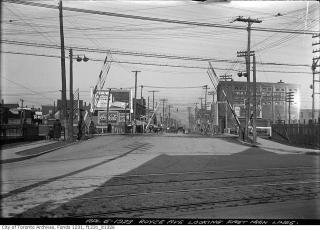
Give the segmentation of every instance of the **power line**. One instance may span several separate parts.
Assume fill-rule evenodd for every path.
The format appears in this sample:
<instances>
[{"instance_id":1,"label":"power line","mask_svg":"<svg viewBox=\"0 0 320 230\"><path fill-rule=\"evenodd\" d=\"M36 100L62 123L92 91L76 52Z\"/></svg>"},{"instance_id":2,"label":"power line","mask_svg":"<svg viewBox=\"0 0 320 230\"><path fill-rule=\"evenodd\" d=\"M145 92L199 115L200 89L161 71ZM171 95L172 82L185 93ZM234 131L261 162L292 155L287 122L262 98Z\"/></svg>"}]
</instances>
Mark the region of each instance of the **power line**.
<instances>
[{"instance_id":1,"label":"power line","mask_svg":"<svg viewBox=\"0 0 320 230\"><path fill-rule=\"evenodd\" d=\"M209 23L205 23L193 21L180 20L170 19L159 18L143 16L134 15L117 13L110 12L85 9L70 7L64 7L63 10L66 11L79 12L89 14L117 17L123 18L149 21L165 23L180 24L195 26L209 27L218 28L231 29L246 30L246 27L230 25L225 24ZM319 33L319 31L303 30L278 29L273 28L254 27L252 30L266 32L284 33L301 34L314 34ZM4 0L4 2L12 3L16 4L32 6L47 8L52 9L58 9L58 6L54 5L40 3L36 2L32 2L20 0Z\"/></svg>"},{"instance_id":2,"label":"power line","mask_svg":"<svg viewBox=\"0 0 320 230\"><path fill-rule=\"evenodd\" d=\"M174 89L179 89L194 88L200 88L203 86L183 86L177 87L161 86L153 86L143 85L143 87L152 88L159 88Z\"/></svg>"},{"instance_id":3,"label":"power line","mask_svg":"<svg viewBox=\"0 0 320 230\"><path fill-rule=\"evenodd\" d=\"M167 67L180 68L199 69L207 70L208 68L207 67L197 66L177 65L168 64L164 64L145 62L140 62L126 61L110 60L110 62L117 63L128 64L141 65L152 66ZM38 56L56 58L60 58L60 56L56 55L52 55L40 54L21 52L5 51L1 51L1 53L16 54L21 55L34 56ZM273 72L277 73L306 74L310 74L310 72L296 71L291 71L271 70L257 70L257 72ZM89 59L92 61L103 61L103 59L91 58ZM216 67L215 69L220 70L229 70L231 69L224 68L220 68ZM236 70L231 70L236 72L240 71L240 69Z\"/></svg>"},{"instance_id":4,"label":"power line","mask_svg":"<svg viewBox=\"0 0 320 230\"><path fill-rule=\"evenodd\" d=\"M169 59L184 60L192 61L211 62L219 62L236 63L236 64L245 62L241 61L236 61L228 59L221 59L205 57L180 56L176 55L163 54L151 53L147 53L131 51L118 50L90 48L88 47L80 47L69 45L71 46L66 46L66 49L72 49L78 51L92 52L97 53L101 53L106 54L104 53L109 52L112 54L132 56L137 56L153 58ZM60 46L56 45L41 43L28 42L24 41L19 41L2 39L0 43L19 45L26 46L46 48L59 49L60 51ZM304 64L285 63L263 62L257 62L257 64L266 65L290 66L297 67L306 67L310 68L312 65Z\"/></svg>"},{"instance_id":5,"label":"power line","mask_svg":"<svg viewBox=\"0 0 320 230\"><path fill-rule=\"evenodd\" d=\"M35 91L21 84L11 80L7 78L2 76L2 78L12 83L28 90L31 92L32 92L36 95L41 95L45 98L51 101L53 100L54 102L54 100L55 99L49 98L42 93L38 92Z\"/></svg>"}]
</instances>

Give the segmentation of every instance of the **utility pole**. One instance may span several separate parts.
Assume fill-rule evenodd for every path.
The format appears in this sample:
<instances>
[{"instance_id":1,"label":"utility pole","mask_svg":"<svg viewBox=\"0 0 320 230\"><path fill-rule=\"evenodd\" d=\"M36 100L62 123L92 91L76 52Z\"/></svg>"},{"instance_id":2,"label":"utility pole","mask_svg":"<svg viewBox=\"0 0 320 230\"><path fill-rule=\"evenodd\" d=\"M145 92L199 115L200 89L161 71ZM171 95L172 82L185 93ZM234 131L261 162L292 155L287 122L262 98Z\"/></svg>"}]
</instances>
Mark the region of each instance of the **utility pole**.
<instances>
[{"instance_id":1,"label":"utility pole","mask_svg":"<svg viewBox=\"0 0 320 230\"><path fill-rule=\"evenodd\" d=\"M191 129L191 107L187 107L188 111L188 116L189 126L190 131Z\"/></svg>"},{"instance_id":2,"label":"utility pole","mask_svg":"<svg viewBox=\"0 0 320 230\"><path fill-rule=\"evenodd\" d=\"M136 131L136 119L137 103L137 76L138 72L142 72L141 71L137 71L138 70L134 71L131 71L135 73L135 90L134 105L134 134Z\"/></svg>"},{"instance_id":3,"label":"utility pole","mask_svg":"<svg viewBox=\"0 0 320 230\"><path fill-rule=\"evenodd\" d=\"M251 51L250 53L251 34L251 27L253 23L261 23L262 21L258 19L251 19L250 17L246 18L239 16L233 21L238 21L247 23L247 29L248 33L247 46L246 59L246 63L247 83L247 108L245 134L247 141L249 133L248 130L248 125L250 117L250 99L251 95L250 90L250 57Z\"/></svg>"},{"instance_id":4,"label":"utility pole","mask_svg":"<svg viewBox=\"0 0 320 230\"><path fill-rule=\"evenodd\" d=\"M170 121L171 116L170 111L171 106L169 103L168 107L169 107L168 119L169 127L171 127L171 119Z\"/></svg>"},{"instance_id":5,"label":"utility pole","mask_svg":"<svg viewBox=\"0 0 320 230\"><path fill-rule=\"evenodd\" d=\"M152 92L153 94L152 100L153 108L152 106L153 111L153 113L155 108L154 99L154 94L155 92L159 92L160 91L153 90L152 91L148 91L148 92Z\"/></svg>"},{"instance_id":6,"label":"utility pole","mask_svg":"<svg viewBox=\"0 0 320 230\"><path fill-rule=\"evenodd\" d=\"M149 95L148 97L147 100L148 98L147 103L147 118L148 118L147 122L149 122Z\"/></svg>"},{"instance_id":7,"label":"utility pole","mask_svg":"<svg viewBox=\"0 0 320 230\"><path fill-rule=\"evenodd\" d=\"M142 97L143 93L143 85L139 86L141 87L141 94L140 99L144 98Z\"/></svg>"},{"instance_id":8,"label":"utility pole","mask_svg":"<svg viewBox=\"0 0 320 230\"><path fill-rule=\"evenodd\" d=\"M320 67L320 66L318 63L320 59L320 56L314 56L312 62L312 71L313 75L312 86L312 120L314 123L315 115L315 98L316 94L318 94L320 95L320 75L319 76L318 81L316 78L316 74L320 74L320 70L317 73L317 67ZM312 43L312 46L318 46L318 49L313 50L312 53L317 54L315 53L320 53L320 34L315 34L311 37L314 39L318 38L318 41L315 41L315 43ZM317 93L315 91L317 82L319 83L319 92Z\"/></svg>"},{"instance_id":9,"label":"utility pole","mask_svg":"<svg viewBox=\"0 0 320 230\"><path fill-rule=\"evenodd\" d=\"M292 91L290 91L286 93L286 102L290 103L289 104L288 115L289 113L289 122L288 122L290 125L291 121L291 103L292 103L294 99L292 98L294 97L293 93L295 92Z\"/></svg>"},{"instance_id":10,"label":"utility pole","mask_svg":"<svg viewBox=\"0 0 320 230\"><path fill-rule=\"evenodd\" d=\"M79 87L78 90L77 95L78 93L77 98L78 112L78 123L80 121L81 117L80 102Z\"/></svg>"},{"instance_id":11,"label":"utility pole","mask_svg":"<svg viewBox=\"0 0 320 230\"><path fill-rule=\"evenodd\" d=\"M253 54L253 120L252 124L253 130L253 143L255 144L257 140L256 124L257 118L257 110L256 93L256 61L255 54Z\"/></svg>"},{"instance_id":12,"label":"utility pole","mask_svg":"<svg viewBox=\"0 0 320 230\"><path fill-rule=\"evenodd\" d=\"M205 90L205 111L207 111L207 90L209 89L208 86L209 85L204 85L203 87Z\"/></svg>"},{"instance_id":13,"label":"utility pole","mask_svg":"<svg viewBox=\"0 0 320 230\"><path fill-rule=\"evenodd\" d=\"M25 99L20 99L21 103L21 108L23 108L24 100Z\"/></svg>"},{"instance_id":14,"label":"utility pole","mask_svg":"<svg viewBox=\"0 0 320 230\"><path fill-rule=\"evenodd\" d=\"M69 91L70 95L70 105L69 122L69 126L70 124L69 131L69 137L71 142L73 139L73 53L72 49L69 50L70 68L70 87Z\"/></svg>"},{"instance_id":15,"label":"utility pole","mask_svg":"<svg viewBox=\"0 0 320 230\"><path fill-rule=\"evenodd\" d=\"M109 120L109 105L111 90L111 88L109 88L108 96L107 103L107 128L108 130Z\"/></svg>"},{"instance_id":16,"label":"utility pole","mask_svg":"<svg viewBox=\"0 0 320 230\"><path fill-rule=\"evenodd\" d=\"M208 92L208 95L212 95L212 100L210 112L210 119L213 126L214 121L213 123L214 115L213 113L214 109L214 95L215 91L212 91Z\"/></svg>"},{"instance_id":17,"label":"utility pole","mask_svg":"<svg viewBox=\"0 0 320 230\"><path fill-rule=\"evenodd\" d=\"M253 117L252 121L253 135L253 143L256 143L257 136L256 129L256 117L257 119L256 112L256 62L255 55L254 51L250 51L250 56L253 56L253 86L251 87L251 84L249 80L249 92L250 94L246 101L246 107L249 112L248 122L246 116L246 130L248 130L248 125L250 121L251 117L251 112L250 103L248 106L247 101L251 98L251 94L250 87L251 89L252 87L253 95ZM237 54L238 57L245 57L247 56L247 52L245 51L238 51ZM243 74L244 73L239 73L238 75L239 77L243 76L248 78L248 74L247 73ZM245 134L248 135L248 133Z\"/></svg>"},{"instance_id":18,"label":"utility pole","mask_svg":"<svg viewBox=\"0 0 320 230\"><path fill-rule=\"evenodd\" d=\"M59 3L59 16L60 28L60 32L61 52L61 66L62 86L62 99L61 97L62 103L62 117L63 123L65 130L65 137L68 137L68 132L67 115L67 111L66 92L66 78L65 59L65 53L64 40L63 21L62 4L62 0L60 0Z\"/></svg>"},{"instance_id":19,"label":"utility pole","mask_svg":"<svg viewBox=\"0 0 320 230\"><path fill-rule=\"evenodd\" d=\"M162 100L163 106L163 111L162 115L163 119L162 118L162 123L164 123L165 113L165 108L164 104L166 100L167 102L167 99L160 99L161 102Z\"/></svg>"},{"instance_id":20,"label":"utility pole","mask_svg":"<svg viewBox=\"0 0 320 230\"><path fill-rule=\"evenodd\" d=\"M200 100L201 105L200 110L200 130L202 128L203 124L203 108L202 99L205 99L202 97L199 98Z\"/></svg>"},{"instance_id":21,"label":"utility pole","mask_svg":"<svg viewBox=\"0 0 320 230\"><path fill-rule=\"evenodd\" d=\"M199 98L200 100L201 105L200 103L201 106L200 108L202 111L203 108L202 99L205 99L202 97Z\"/></svg>"},{"instance_id":22,"label":"utility pole","mask_svg":"<svg viewBox=\"0 0 320 230\"><path fill-rule=\"evenodd\" d=\"M22 126L23 122L24 110L23 111L22 109L20 116L20 123ZM24 99L20 99L21 103L21 108L23 109L23 107Z\"/></svg>"}]
</instances>

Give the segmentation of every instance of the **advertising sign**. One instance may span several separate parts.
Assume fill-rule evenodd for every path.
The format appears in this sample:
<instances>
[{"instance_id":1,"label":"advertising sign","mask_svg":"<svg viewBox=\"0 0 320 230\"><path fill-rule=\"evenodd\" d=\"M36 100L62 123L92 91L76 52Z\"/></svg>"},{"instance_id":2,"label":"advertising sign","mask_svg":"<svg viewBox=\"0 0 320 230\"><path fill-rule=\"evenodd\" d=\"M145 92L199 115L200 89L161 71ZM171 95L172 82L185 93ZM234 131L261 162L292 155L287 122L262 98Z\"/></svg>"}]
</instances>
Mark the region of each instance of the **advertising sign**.
<instances>
[{"instance_id":1,"label":"advertising sign","mask_svg":"<svg viewBox=\"0 0 320 230\"><path fill-rule=\"evenodd\" d=\"M127 112L126 114L124 113L119 113L119 122L125 122L125 121L129 122L130 116L131 115ZM125 120L125 115L126 115L126 119Z\"/></svg>"},{"instance_id":2,"label":"advertising sign","mask_svg":"<svg viewBox=\"0 0 320 230\"><path fill-rule=\"evenodd\" d=\"M124 109L126 106L130 108L132 107L131 96L131 91L129 90L116 89L111 91L109 99L109 107L111 110L120 109ZM106 110L108 105L108 97L109 91L107 90L100 90L94 95L95 99L97 102L96 109L99 110Z\"/></svg>"},{"instance_id":3,"label":"advertising sign","mask_svg":"<svg viewBox=\"0 0 320 230\"><path fill-rule=\"evenodd\" d=\"M103 125L107 125L107 112L105 111L98 111L98 124Z\"/></svg>"},{"instance_id":4,"label":"advertising sign","mask_svg":"<svg viewBox=\"0 0 320 230\"><path fill-rule=\"evenodd\" d=\"M108 91L98 91L95 96L97 101L97 108L102 109L107 109L108 103ZM112 95L110 95L109 101L110 99L109 104L112 100ZM110 107L110 104L109 105Z\"/></svg>"},{"instance_id":5,"label":"advertising sign","mask_svg":"<svg viewBox=\"0 0 320 230\"><path fill-rule=\"evenodd\" d=\"M109 111L108 115L108 119L107 116L107 112L105 111L98 111L98 124L101 125L107 125L109 123L117 123L118 119L118 112L116 111Z\"/></svg>"},{"instance_id":6,"label":"advertising sign","mask_svg":"<svg viewBox=\"0 0 320 230\"><path fill-rule=\"evenodd\" d=\"M117 123L118 119L118 112L116 111L109 111L108 118L109 123Z\"/></svg>"}]
</instances>

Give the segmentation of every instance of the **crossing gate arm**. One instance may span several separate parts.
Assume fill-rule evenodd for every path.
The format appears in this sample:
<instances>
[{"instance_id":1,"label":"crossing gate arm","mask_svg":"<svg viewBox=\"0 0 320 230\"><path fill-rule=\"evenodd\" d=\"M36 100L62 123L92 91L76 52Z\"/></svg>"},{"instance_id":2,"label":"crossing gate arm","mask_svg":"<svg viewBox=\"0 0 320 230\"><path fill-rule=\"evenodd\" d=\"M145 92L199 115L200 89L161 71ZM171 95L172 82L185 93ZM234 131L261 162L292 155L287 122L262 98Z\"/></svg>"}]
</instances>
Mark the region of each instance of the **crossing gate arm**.
<instances>
[{"instance_id":1,"label":"crossing gate arm","mask_svg":"<svg viewBox=\"0 0 320 230\"><path fill-rule=\"evenodd\" d=\"M153 112L152 116L150 117L148 123L146 127L146 131L148 129L151 122L160 104L161 103L159 103L156 108Z\"/></svg>"}]
</instances>

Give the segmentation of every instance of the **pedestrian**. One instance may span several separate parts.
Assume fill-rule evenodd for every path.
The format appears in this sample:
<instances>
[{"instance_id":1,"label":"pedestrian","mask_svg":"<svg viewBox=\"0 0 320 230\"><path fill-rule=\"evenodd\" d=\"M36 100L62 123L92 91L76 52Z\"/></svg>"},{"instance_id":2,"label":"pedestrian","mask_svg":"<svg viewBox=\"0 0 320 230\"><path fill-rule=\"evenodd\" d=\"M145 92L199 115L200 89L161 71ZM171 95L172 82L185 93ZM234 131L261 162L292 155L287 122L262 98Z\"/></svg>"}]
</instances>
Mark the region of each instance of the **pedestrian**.
<instances>
[{"instance_id":1,"label":"pedestrian","mask_svg":"<svg viewBox=\"0 0 320 230\"><path fill-rule=\"evenodd\" d=\"M80 119L78 123L78 138L76 139L81 140L83 134L82 130L83 132L82 128L83 129L82 125L83 126L82 124L83 122L81 118Z\"/></svg>"},{"instance_id":2,"label":"pedestrian","mask_svg":"<svg viewBox=\"0 0 320 230\"><path fill-rule=\"evenodd\" d=\"M50 140L54 138L54 131L53 127L50 126L49 128L48 137L49 141Z\"/></svg>"},{"instance_id":3,"label":"pedestrian","mask_svg":"<svg viewBox=\"0 0 320 230\"><path fill-rule=\"evenodd\" d=\"M27 128L28 130L26 119L23 120L22 129L22 134L24 139L27 139Z\"/></svg>"},{"instance_id":4,"label":"pedestrian","mask_svg":"<svg viewBox=\"0 0 320 230\"><path fill-rule=\"evenodd\" d=\"M91 135L95 133L95 128L94 123L91 119L89 127L89 134L91 134Z\"/></svg>"},{"instance_id":5,"label":"pedestrian","mask_svg":"<svg viewBox=\"0 0 320 230\"><path fill-rule=\"evenodd\" d=\"M62 129L60 120L58 119L57 118L53 125L53 131L54 135L53 136L55 140L59 139L61 136L61 129Z\"/></svg>"}]
</instances>

